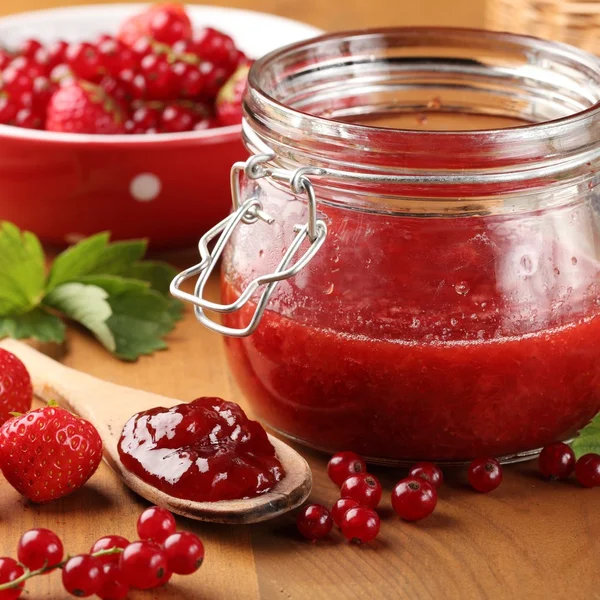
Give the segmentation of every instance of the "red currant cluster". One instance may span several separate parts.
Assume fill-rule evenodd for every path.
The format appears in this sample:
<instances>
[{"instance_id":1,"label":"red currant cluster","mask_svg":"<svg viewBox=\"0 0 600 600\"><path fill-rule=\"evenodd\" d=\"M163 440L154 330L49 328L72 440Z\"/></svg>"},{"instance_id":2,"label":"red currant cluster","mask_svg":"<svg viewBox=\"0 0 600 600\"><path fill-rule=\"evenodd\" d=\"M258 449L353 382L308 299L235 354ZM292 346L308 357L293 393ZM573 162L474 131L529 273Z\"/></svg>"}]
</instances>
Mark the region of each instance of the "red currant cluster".
<instances>
[{"instance_id":1,"label":"red currant cluster","mask_svg":"<svg viewBox=\"0 0 600 600\"><path fill-rule=\"evenodd\" d=\"M17 553L18 562L10 557L0 558L0 600L14 600L20 597L24 589L26 580L39 575L44 575L58 569L62 569L62 582L66 591L76 597L88 597L94 595L103 600L124 600L131 587L144 590L158 587L168 582L173 573L184 575L192 574L201 566L204 556L204 546L197 536L188 532L177 532L175 520L170 511L157 507L150 507L141 514L137 523L137 530L140 540L131 543L126 539L117 535L106 536L96 541L88 553L69 557L63 560L64 553L62 541L55 533L47 529L34 529L24 533L18 544Z\"/></svg>"},{"instance_id":2,"label":"red currant cluster","mask_svg":"<svg viewBox=\"0 0 600 600\"><path fill-rule=\"evenodd\" d=\"M566 480L574 471L578 481L582 486L590 488L600 486L600 454L590 453L581 456L577 461L575 454L571 448L566 444L558 442L545 447L541 453L539 459L539 467L542 474L545 478L559 480Z\"/></svg>"},{"instance_id":3,"label":"red currant cluster","mask_svg":"<svg viewBox=\"0 0 600 600\"><path fill-rule=\"evenodd\" d=\"M46 48L37 39L28 39L12 52L0 48L0 70L2 77L0 88L0 123L35 129L58 130L47 114L52 97L63 87L82 81L97 86L105 96L100 104L108 106L106 100L110 101L116 123L111 130L93 130L93 124L88 124L85 133L144 133L179 132L231 124L231 108L224 99L222 119L216 101L219 91L240 67L247 68L248 60L229 36L210 27L193 31L187 14L180 5L162 4L153 7L125 22L117 36L101 35L97 40L72 43L59 41ZM241 110L235 110L235 116L241 118Z\"/></svg>"},{"instance_id":4,"label":"red currant cluster","mask_svg":"<svg viewBox=\"0 0 600 600\"><path fill-rule=\"evenodd\" d=\"M340 527L342 533L348 540L358 543L370 542L377 537L380 527L380 518L375 510L382 498L382 488L376 477L366 472L366 463L359 455L348 451L335 454L328 463L328 474L331 480L340 487L340 497L330 511L318 504L312 504L303 508L297 519L297 526L303 536L312 540L320 539L329 534L334 523ZM392 507L398 516L407 521L419 521L431 515L437 506L438 490L443 482L443 473L435 464L427 462L421 462L414 465L410 470L407 477L398 482L393 488L391 498ZM502 480L502 468L496 459L475 459L469 467L468 474L469 483L477 491L487 493L498 487Z\"/></svg>"}]
</instances>

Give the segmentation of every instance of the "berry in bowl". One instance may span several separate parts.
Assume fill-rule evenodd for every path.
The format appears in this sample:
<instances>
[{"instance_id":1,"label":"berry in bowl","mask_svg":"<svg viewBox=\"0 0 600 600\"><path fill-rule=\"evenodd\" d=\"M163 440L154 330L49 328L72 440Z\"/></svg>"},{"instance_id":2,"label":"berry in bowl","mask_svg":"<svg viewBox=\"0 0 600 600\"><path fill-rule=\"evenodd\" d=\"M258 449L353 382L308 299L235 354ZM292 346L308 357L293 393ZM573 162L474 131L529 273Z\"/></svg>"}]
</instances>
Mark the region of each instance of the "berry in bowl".
<instances>
[{"instance_id":1,"label":"berry in bowl","mask_svg":"<svg viewBox=\"0 0 600 600\"><path fill-rule=\"evenodd\" d=\"M46 243L62 245L102 230L110 230L115 238L148 237L154 247L181 247L196 241L199 230L207 230L227 214L230 206L229 171L232 163L247 156L241 141L241 97L251 61L291 40L305 39L319 32L313 27L271 15L247 11L202 6L117 4L109 6L75 7L21 14L0 19L0 185L3 189L2 218L34 232Z\"/></svg>"}]
</instances>

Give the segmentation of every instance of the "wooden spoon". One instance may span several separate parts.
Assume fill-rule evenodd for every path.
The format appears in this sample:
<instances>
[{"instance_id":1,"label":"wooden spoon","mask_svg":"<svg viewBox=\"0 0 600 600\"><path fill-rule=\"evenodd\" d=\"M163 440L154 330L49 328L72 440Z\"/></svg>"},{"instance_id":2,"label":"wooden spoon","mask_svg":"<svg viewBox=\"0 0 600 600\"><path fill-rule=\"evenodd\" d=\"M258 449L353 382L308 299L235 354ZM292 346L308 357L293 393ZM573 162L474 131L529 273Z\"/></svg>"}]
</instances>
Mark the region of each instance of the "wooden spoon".
<instances>
[{"instance_id":1,"label":"wooden spoon","mask_svg":"<svg viewBox=\"0 0 600 600\"><path fill-rule=\"evenodd\" d=\"M62 407L93 423L101 436L104 446L104 457L128 487L147 500L180 515L198 520L231 524L247 524L271 519L300 505L311 492L312 478L310 468L302 456L286 444L271 435L268 436L287 475L269 492L255 498L229 501L207 502L197 502L178 498L165 493L146 483L122 465L117 448L118 442L124 425L133 414L160 406L168 408L182 402L170 398L110 383L64 366L27 345L14 340L7 339L0 342L0 346L18 356L23 362L31 375L35 395L45 401L55 400Z\"/></svg>"}]
</instances>

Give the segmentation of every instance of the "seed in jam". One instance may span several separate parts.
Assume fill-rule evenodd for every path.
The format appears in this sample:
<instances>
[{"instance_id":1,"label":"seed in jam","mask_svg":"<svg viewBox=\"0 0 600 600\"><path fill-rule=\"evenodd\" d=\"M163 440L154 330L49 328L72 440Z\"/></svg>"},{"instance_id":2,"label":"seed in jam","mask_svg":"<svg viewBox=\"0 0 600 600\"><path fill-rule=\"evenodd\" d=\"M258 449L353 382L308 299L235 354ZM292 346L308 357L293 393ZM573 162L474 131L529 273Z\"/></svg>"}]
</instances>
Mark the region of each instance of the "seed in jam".
<instances>
[{"instance_id":1,"label":"seed in jam","mask_svg":"<svg viewBox=\"0 0 600 600\"><path fill-rule=\"evenodd\" d=\"M213 501L250 498L268 492L286 475L265 432L258 422L249 420L241 408L237 404L213 397L201 397L188 404L180 404L169 409L161 407L135 414L126 423L119 442L119 455L124 466L143 480L158 489L175 497L198 501Z\"/></svg>"}]
</instances>

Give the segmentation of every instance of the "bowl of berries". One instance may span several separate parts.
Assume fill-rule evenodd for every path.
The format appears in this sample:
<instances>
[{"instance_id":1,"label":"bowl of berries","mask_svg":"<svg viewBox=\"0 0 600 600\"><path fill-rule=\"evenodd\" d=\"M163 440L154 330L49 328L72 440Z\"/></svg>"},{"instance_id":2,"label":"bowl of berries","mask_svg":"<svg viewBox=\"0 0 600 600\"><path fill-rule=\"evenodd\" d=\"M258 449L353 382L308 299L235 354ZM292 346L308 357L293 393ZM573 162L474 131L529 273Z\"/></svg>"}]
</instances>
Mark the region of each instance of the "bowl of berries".
<instances>
[{"instance_id":1,"label":"bowl of berries","mask_svg":"<svg viewBox=\"0 0 600 600\"><path fill-rule=\"evenodd\" d=\"M1 217L37 234L44 243L62 246L99 231L110 230L114 239L147 237L154 248L181 247L197 242L198 236L225 216L230 208L229 171L232 163L246 156L241 140L241 97L252 60L280 46L319 34L313 27L276 16L249 11L203 6L118 4L103 6L70 7L15 15L0 19L0 186L2 190Z\"/></svg>"}]
</instances>

